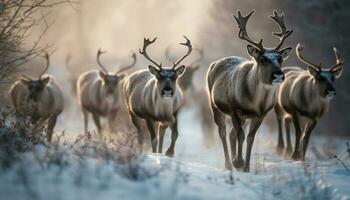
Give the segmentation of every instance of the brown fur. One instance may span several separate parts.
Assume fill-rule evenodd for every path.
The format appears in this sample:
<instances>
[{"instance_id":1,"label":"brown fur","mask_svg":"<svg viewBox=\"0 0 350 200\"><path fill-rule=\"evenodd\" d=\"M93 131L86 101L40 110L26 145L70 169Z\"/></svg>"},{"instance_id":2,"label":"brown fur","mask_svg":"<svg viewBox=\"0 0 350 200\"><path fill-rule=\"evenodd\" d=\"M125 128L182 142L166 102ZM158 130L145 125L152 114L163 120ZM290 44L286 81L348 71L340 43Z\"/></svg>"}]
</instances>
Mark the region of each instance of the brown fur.
<instances>
[{"instance_id":1,"label":"brown fur","mask_svg":"<svg viewBox=\"0 0 350 200\"><path fill-rule=\"evenodd\" d=\"M174 148L178 136L177 121L177 114L182 103L182 92L177 83L177 79L183 74L186 69L184 65L178 66L192 51L192 46L190 40L184 36L187 42L179 44L189 47L187 53L177 61L173 63L172 68L163 68L161 63L158 63L149 57L146 50L149 45L155 42L157 38L152 40L144 38L143 49L139 51L143 56L157 67L150 65L148 70L140 70L130 75L125 82L123 89L126 99L127 106L133 123L137 130L138 140L142 152L143 146L144 135L143 130L143 123L145 120L151 138L152 150L155 153L162 153L163 140L166 128L170 127L172 132L171 143L165 155L172 157L174 154Z\"/></svg>"},{"instance_id":2,"label":"brown fur","mask_svg":"<svg viewBox=\"0 0 350 200\"><path fill-rule=\"evenodd\" d=\"M124 91L126 98L128 108L133 122L138 130L139 142L142 146L144 134L142 130L142 124L144 119L151 128L156 130L156 125L151 125L157 122L159 129L166 129L169 125L173 131L172 142L167 152L167 155L172 156L174 152L174 147L177 136L177 114L182 102L182 93L180 87L176 85L173 97L165 99L161 97L158 87L157 79L147 70L140 70L135 72L129 76L124 84ZM162 149L163 137L164 133L158 132L159 141L158 152L161 153ZM156 136L151 134L150 132L152 141L153 151L156 152L156 147L158 144Z\"/></svg>"},{"instance_id":3,"label":"brown fur","mask_svg":"<svg viewBox=\"0 0 350 200\"><path fill-rule=\"evenodd\" d=\"M255 135L267 112L275 106L277 90L275 86L283 81L284 76L280 68L282 64L283 60L287 59L292 48L290 47L280 50L284 40L293 32L285 28L284 19L283 15L279 16L275 10L274 15L270 17L281 27L281 33L274 34L280 38L280 42L276 48L264 48L261 40L257 43L252 40L248 35L246 28L247 21L254 11L250 12L247 16L242 16L238 10L238 16L234 16L239 28L239 38L247 41L252 44L247 46L248 53L252 59L250 60L235 56L224 58L211 64L208 70L207 79L208 93L215 122L219 130L219 135L223 145L225 160L225 166L228 170L232 168L231 164L237 168L243 167L243 171L249 171L250 167L250 157ZM247 136L247 145L245 161L242 156L242 149L245 138L243 126L246 119L250 119L250 127ZM226 137L226 115L230 116L233 126L230 133L230 139L228 144ZM232 160L231 161L228 149L230 143Z\"/></svg>"},{"instance_id":4,"label":"brown fur","mask_svg":"<svg viewBox=\"0 0 350 200\"><path fill-rule=\"evenodd\" d=\"M94 70L82 74L79 77L77 83L77 90L78 100L83 112L84 118L84 122L85 132L88 133L88 114L91 113L93 117L94 122L97 128L100 135L102 131L101 121L100 123L100 117L107 117L110 130L114 132L114 124L117 114L120 110L120 107L123 105L120 99L120 93L122 85L123 80L126 75L121 72L126 70L134 66L136 62L136 54L134 53L132 54L133 62L128 66L120 69L116 72L108 72L106 68L101 63L99 58L104 52L99 49L97 53L97 62L101 69L100 71Z\"/></svg>"},{"instance_id":5,"label":"brown fur","mask_svg":"<svg viewBox=\"0 0 350 200\"><path fill-rule=\"evenodd\" d=\"M287 67L283 69L286 76L285 80L279 88L278 95L278 104L276 104L275 109L278 125L279 137L278 135L277 153L281 155L285 149L285 157L289 157L292 152L292 147L290 137L290 124L293 123L296 137L294 150L292 156L293 160L304 160L310 136L312 131L321 117L325 114L329 107L330 100L329 96L333 97L335 94L335 90L332 85L332 82L341 76L343 61L334 49L337 59L337 65L328 69L322 69L318 66L314 65L308 67L308 70L304 70L298 67ZM284 121L286 132L286 150L284 147L284 143L282 133L282 125ZM297 45L297 55L303 62L307 62L300 55L301 45Z\"/></svg>"},{"instance_id":6,"label":"brown fur","mask_svg":"<svg viewBox=\"0 0 350 200\"><path fill-rule=\"evenodd\" d=\"M80 76L77 82L77 88L78 100L83 112L84 116L84 122L85 132L88 132L88 114L91 113L96 126L101 134L102 128L100 121L100 117L108 117L109 125L112 130L112 124L117 114L120 104L120 97L121 82L124 75L121 76L116 79L115 88L111 89L111 93L108 93L108 88L100 74L101 71L95 70L84 73Z\"/></svg>"},{"instance_id":7,"label":"brown fur","mask_svg":"<svg viewBox=\"0 0 350 200\"><path fill-rule=\"evenodd\" d=\"M41 91L30 97L30 91L26 84L30 84L30 81L23 79L17 81L10 87L9 93L12 103L14 107L17 112L25 112L34 108L35 109L34 113L36 118L42 120L48 120L47 131L47 141L51 142L53 130L56 123L57 116L62 112L64 108L64 104L63 95L61 90L52 76L46 75L48 76L43 76L42 80L48 81Z\"/></svg>"}]
</instances>

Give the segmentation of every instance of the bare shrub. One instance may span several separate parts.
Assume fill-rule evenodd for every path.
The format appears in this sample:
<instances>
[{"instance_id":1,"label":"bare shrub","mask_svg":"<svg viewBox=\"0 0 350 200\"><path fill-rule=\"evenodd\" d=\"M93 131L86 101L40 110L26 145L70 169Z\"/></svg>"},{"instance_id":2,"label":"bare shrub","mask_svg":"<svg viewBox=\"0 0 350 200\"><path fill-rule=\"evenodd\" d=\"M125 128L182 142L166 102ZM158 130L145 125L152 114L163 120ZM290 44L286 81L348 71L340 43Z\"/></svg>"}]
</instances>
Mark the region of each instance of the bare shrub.
<instances>
[{"instance_id":1,"label":"bare shrub","mask_svg":"<svg viewBox=\"0 0 350 200\"><path fill-rule=\"evenodd\" d=\"M38 44L43 36L47 31L51 23L47 19L50 9L60 4L67 3L72 4L73 2L69 0L1 0L0 3L0 84L11 83L14 79L14 73L18 72L18 67L22 65L32 58L36 56L41 52L49 47L49 45L42 47ZM30 36L29 32L35 27L44 25L44 29L34 42L30 42L29 47L26 41Z\"/></svg>"},{"instance_id":2,"label":"bare shrub","mask_svg":"<svg viewBox=\"0 0 350 200\"><path fill-rule=\"evenodd\" d=\"M45 140L43 134L43 130L46 124L41 121L35 121L26 113L19 113L10 108L2 110L0 117L0 163L1 167L9 167L13 161L17 160L19 154L28 151L33 150L34 145L41 144L45 144Z\"/></svg>"}]
</instances>

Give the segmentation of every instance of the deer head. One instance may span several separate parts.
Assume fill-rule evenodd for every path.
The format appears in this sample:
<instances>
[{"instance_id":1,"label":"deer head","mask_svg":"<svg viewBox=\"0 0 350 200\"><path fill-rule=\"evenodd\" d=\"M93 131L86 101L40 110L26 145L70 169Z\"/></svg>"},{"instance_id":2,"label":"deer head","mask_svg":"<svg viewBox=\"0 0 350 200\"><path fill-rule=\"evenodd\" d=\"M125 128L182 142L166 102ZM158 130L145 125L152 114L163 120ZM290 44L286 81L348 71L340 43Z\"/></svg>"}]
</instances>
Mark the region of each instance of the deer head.
<instances>
[{"instance_id":1,"label":"deer head","mask_svg":"<svg viewBox=\"0 0 350 200\"><path fill-rule=\"evenodd\" d=\"M185 36L183 37L187 40L186 41L185 43L180 43L180 45L188 46L188 50L186 54L175 62L173 62L173 66L169 68L164 68L162 67L162 63L158 63L149 57L146 50L149 45L155 42L157 38L155 38L152 40L148 39L144 39L143 49L138 51L144 56L144 57L152 63L154 64L154 66L150 65L149 64L149 69L150 73L154 75L157 80L157 84L158 90L162 97L165 98L170 98L174 96L176 88L176 82L178 77L182 75L185 70L185 65L178 65L188 56L189 56L192 50L192 46L190 40Z\"/></svg>"},{"instance_id":2,"label":"deer head","mask_svg":"<svg viewBox=\"0 0 350 200\"><path fill-rule=\"evenodd\" d=\"M100 56L104 53L106 53L105 51L101 51L100 48L97 53L97 62L98 64L101 69L99 72L99 75L100 77L103 81L103 83L107 90L107 94L113 94L118 87L118 85L121 81L126 75L125 73L121 73L124 71L134 66L136 62L136 54L134 53L132 53L133 62L129 65L125 67L119 68L120 69L116 72L109 72L103 65L100 60Z\"/></svg>"},{"instance_id":3,"label":"deer head","mask_svg":"<svg viewBox=\"0 0 350 200\"><path fill-rule=\"evenodd\" d=\"M40 74L38 78L32 78L27 76L23 76L20 80L28 89L29 93L29 97L35 100L36 101L41 93L49 82L50 81L50 77L49 76L43 77L44 73L45 74L49 67L50 62L49 61L49 54L47 53L46 52L44 57L46 61L46 65L44 69Z\"/></svg>"},{"instance_id":4,"label":"deer head","mask_svg":"<svg viewBox=\"0 0 350 200\"><path fill-rule=\"evenodd\" d=\"M308 70L309 72L314 78L316 82L318 90L318 93L323 97L328 98L326 99L331 99L336 95L336 91L333 85L334 80L339 78L340 77L342 73L344 60L340 55L336 48L332 48L335 55L336 60L336 64L326 69L322 69L322 62L318 65L312 63L306 60L301 54L301 52L304 47L300 44L298 44L296 48L296 54L299 60L308 66Z\"/></svg>"},{"instance_id":5,"label":"deer head","mask_svg":"<svg viewBox=\"0 0 350 200\"><path fill-rule=\"evenodd\" d=\"M280 28L280 32L272 32L273 35L279 38L279 43L276 47L272 48L267 48L263 46L263 38L258 42L254 42L249 36L246 29L246 25L249 19L256 10L252 10L247 16L242 16L240 11L237 12L237 16L233 15L238 25L239 29L239 38L248 42L251 45L247 45L247 50L249 55L256 61L258 68L261 80L266 84L279 85L284 79L284 75L281 69L282 62L287 59L293 47L289 47L282 49L281 48L286 38L292 34L293 30L287 30L285 25L284 14L279 15L275 10L273 13L274 15L270 16L271 19L277 23Z\"/></svg>"}]
</instances>

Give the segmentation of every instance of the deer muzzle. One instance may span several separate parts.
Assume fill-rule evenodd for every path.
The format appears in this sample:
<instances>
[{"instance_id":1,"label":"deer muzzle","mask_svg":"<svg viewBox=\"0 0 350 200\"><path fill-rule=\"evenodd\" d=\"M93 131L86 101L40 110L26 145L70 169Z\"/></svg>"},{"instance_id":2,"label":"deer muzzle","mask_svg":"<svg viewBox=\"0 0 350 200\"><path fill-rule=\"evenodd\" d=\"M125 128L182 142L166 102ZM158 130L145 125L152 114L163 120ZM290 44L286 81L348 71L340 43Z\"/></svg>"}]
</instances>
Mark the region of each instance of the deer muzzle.
<instances>
[{"instance_id":1,"label":"deer muzzle","mask_svg":"<svg viewBox=\"0 0 350 200\"><path fill-rule=\"evenodd\" d=\"M271 81L273 86L277 86L281 84L284 80L285 77L282 71L278 68L279 69L274 69L271 76Z\"/></svg>"},{"instance_id":2,"label":"deer muzzle","mask_svg":"<svg viewBox=\"0 0 350 200\"><path fill-rule=\"evenodd\" d=\"M173 97L174 93L174 92L173 88L169 87L166 87L162 89L161 94L162 97L170 98Z\"/></svg>"},{"instance_id":3,"label":"deer muzzle","mask_svg":"<svg viewBox=\"0 0 350 200\"><path fill-rule=\"evenodd\" d=\"M326 90L326 98L329 99L333 99L335 97L336 93L335 89L330 85L329 85Z\"/></svg>"}]
</instances>

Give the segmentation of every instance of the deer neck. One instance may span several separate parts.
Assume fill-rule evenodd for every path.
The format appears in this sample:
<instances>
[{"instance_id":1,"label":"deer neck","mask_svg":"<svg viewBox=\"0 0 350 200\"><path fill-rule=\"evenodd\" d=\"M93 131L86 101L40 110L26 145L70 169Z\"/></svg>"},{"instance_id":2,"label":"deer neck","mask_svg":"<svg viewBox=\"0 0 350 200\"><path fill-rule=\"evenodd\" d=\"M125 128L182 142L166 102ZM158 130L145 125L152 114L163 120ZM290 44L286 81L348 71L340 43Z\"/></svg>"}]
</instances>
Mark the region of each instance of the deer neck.
<instances>
[{"instance_id":1,"label":"deer neck","mask_svg":"<svg viewBox=\"0 0 350 200\"><path fill-rule=\"evenodd\" d=\"M328 106L331 100L327 98L322 96L322 94L320 94L317 83L314 77L311 77L311 82L310 80L311 86L311 92L313 99L312 97L312 102L313 102L318 105L320 105L320 104L325 107L329 107Z\"/></svg>"},{"instance_id":2,"label":"deer neck","mask_svg":"<svg viewBox=\"0 0 350 200\"><path fill-rule=\"evenodd\" d=\"M174 92L174 96L171 98L163 98L159 92L157 86L156 79L154 82L151 99L152 99L152 110L154 110L149 112L155 112L153 113L157 118L161 118L164 122L173 123L175 120L174 116L174 112L178 109L179 105L179 101L181 101L181 94L180 90L178 86L175 87L177 87Z\"/></svg>"}]
</instances>

